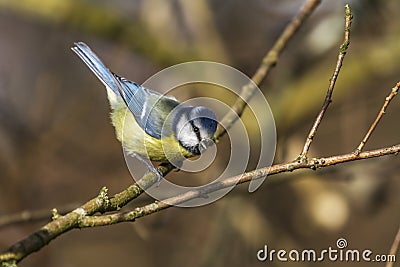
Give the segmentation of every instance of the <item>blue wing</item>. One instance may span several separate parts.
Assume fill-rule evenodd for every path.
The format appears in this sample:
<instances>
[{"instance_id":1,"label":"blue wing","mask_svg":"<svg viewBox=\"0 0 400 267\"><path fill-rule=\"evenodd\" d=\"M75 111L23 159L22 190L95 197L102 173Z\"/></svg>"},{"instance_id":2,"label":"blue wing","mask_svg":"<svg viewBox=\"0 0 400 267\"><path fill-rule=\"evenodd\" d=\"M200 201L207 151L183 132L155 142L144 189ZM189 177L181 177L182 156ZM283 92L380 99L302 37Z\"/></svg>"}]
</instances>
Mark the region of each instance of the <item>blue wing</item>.
<instances>
[{"instance_id":1,"label":"blue wing","mask_svg":"<svg viewBox=\"0 0 400 267\"><path fill-rule=\"evenodd\" d=\"M180 103L172 98L164 96L158 93L143 87L135 82L130 81L111 72L91 49L83 42L74 43L72 49L106 87L110 88L115 94L121 96L138 123L145 132L155 138L161 139L161 133L164 122L169 113Z\"/></svg>"},{"instance_id":2,"label":"blue wing","mask_svg":"<svg viewBox=\"0 0 400 267\"><path fill-rule=\"evenodd\" d=\"M162 95L157 92L150 90L124 78L114 74L120 88L120 93L126 104L138 123L145 132L155 138L161 139L163 125L169 114L176 106L180 104L176 99Z\"/></svg>"}]
</instances>

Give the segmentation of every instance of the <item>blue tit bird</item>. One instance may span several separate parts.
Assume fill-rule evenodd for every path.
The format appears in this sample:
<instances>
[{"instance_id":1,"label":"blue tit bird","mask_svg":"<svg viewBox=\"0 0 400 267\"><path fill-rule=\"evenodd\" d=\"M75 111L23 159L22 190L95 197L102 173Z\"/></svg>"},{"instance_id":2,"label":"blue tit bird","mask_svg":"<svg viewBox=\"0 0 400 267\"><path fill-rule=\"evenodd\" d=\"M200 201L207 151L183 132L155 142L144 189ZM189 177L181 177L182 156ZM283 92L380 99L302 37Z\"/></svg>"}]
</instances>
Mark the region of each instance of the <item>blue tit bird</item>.
<instances>
[{"instance_id":1,"label":"blue tit bird","mask_svg":"<svg viewBox=\"0 0 400 267\"><path fill-rule=\"evenodd\" d=\"M106 87L108 99L111 107L111 120L116 132L117 139L121 141L125 150L143 162L152 171L159 175L154 166L149 164L144 158L160 162L181 162L185 159L201 154L207 147L213 144L212 139L217 127L216 117L213 111L203 106L190 106L182 104L173 97L163 95L117 75L110 71L93 51L84 42L78 42L71 48Z\"/></svg>"}]
</instances>

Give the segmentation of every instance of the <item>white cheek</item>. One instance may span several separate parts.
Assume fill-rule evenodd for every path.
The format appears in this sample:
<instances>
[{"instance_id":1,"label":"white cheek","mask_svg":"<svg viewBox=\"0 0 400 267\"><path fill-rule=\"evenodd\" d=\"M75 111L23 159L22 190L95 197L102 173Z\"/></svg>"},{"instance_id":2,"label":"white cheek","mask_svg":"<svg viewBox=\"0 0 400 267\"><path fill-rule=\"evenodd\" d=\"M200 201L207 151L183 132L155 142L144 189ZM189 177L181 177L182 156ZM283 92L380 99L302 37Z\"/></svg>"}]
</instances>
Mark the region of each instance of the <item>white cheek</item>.
<instances>
[{"instance_id":1,"label":"white cheek","mask_svg":"<svg viewBox=\"0 0 400 267\"><path fill-rule=\"evenodd\" d=\"M198 144L198 140L196 134L193 132L192 127L188 121L186 116L181 116L177 123L177 139L185 145L190 146L195 146Z\"/></svg>"},{"instance_id":2,"label":"white cheek","mask_svg":"<svg viewBox=\"0 0 400 267\"><path fill-rule=\"evenodd\" d=\"M185 145L194 146L198 144L198 140L196 135L195 135L191 129L191 126L187 127L187 125L179 130L178 136L178 140L185 144Z\"/></svg>"}]
</instances>

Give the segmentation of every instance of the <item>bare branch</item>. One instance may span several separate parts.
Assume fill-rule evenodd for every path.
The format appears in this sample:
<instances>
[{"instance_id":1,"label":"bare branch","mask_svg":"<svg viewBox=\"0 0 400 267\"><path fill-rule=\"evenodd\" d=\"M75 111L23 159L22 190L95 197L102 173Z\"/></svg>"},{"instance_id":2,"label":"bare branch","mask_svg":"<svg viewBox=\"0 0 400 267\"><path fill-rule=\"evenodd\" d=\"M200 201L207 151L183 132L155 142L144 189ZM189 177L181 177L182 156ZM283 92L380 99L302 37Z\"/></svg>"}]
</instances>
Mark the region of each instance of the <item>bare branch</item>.
<instances>
[{"instance_id":1,"label":"bare branch","mask_svg":"<svg viewBox=\"0 0 400 267\"><path fill-rule=\"evenodd\" d=\"M389 255L396 255L397 252L399 248L400 240L400 226L394 240L389 252ZM390 262L387 262L386 267L393 267L394 265L394 261Z\"/></svg>"},{"instance_id":2,"label":"bare branch","mask_svg":"<svg viewBox=\"0 0 400 267\"><path fill-rule=\"evenodd\" d=\"M343 63L343 61L350 43L350 31L352 18L352 14L349 5L345 5L345 28L344 39L342 44L339 49L339 53L335 69L330 81L325 100L319 113L316 118L312 127L309 133L302 151L298 159L301 160L306 161L308 152L310 148L312 142L315 136L319 126L328 107L332 101L332 95L335 85L337 79L341 68Z\"/></svg>"},{"instance_id":3,"label":"bare branch","mask_svg":"<svg viewBox=\"0 0 400 267\"><path fill-rule=\"evenodd\" d=\"M246 107L248 102L254 94L256 88L255 85L259 86L268 75L270 71L276 64L282 52L294 35L314 10L320 4L321 0L308 0L286 27L276 41L271 49L267 53L262 60L262 61L252 78L253 83L248 84L243 87L239 96L234 104L231 108L231 112L227 113L222 120L214 136L215 141L218 142L219 140L241 115ZM220 125L227 125L227 128L220 127Z\"/></svg>"},{"instance_id":4,"label":"bare branch","mask_svg":"<svg viewBox=\"0 0 400 267\"><path fill-rule=\"evenodd\" d=\"M382 107L375 120L372 124L370 128L358 147L357 148L354 153L358 154L359 153L360 153L371 135L373 131L374 131L378 124L381 119L386 112L386 110L391 101L397 94L399 90L400 85L399 81L392 89L390 94L385 98L385 101Z\"/></svg>"}]
</instances>

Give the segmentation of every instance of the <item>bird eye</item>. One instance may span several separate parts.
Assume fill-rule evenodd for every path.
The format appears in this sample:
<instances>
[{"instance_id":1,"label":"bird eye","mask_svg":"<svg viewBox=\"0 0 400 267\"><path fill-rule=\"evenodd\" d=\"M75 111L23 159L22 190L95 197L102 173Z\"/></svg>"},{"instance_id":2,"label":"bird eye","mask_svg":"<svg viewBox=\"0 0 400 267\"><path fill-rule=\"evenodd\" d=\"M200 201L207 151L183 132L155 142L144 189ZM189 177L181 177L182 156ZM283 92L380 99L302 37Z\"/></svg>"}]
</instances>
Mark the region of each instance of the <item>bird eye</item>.
<instances>
[{"instance_id":1,"label":"bird eye","mask_svg":"<svg viewBox=\"0 0 400 267\"><path fill-rule=\"evenodd\" d=\"M198 133L199 132L199 128L197 126L193 126L193 129L195 133Z\"/></svg>"}]
</instances>

